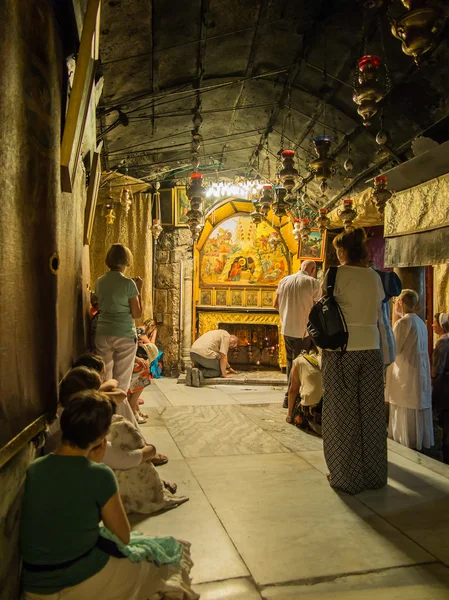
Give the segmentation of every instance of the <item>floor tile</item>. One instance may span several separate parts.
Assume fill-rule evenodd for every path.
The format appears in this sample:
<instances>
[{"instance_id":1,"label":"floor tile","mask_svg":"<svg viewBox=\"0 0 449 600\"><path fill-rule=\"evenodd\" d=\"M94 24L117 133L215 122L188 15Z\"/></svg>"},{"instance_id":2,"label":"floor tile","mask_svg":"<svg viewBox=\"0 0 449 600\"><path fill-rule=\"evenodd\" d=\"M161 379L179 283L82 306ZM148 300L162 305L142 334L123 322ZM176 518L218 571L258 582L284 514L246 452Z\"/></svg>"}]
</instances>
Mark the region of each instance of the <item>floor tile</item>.
<instances>
[{"instance_id":1,"label":"floor tile","mask_svg":"<svg viewBox=\"0 0 449 600\"><path fill-rule=\"evenodd\" d=\"M449 466L441 462L412 449L408 448L397 443L390 439L388 439L388 446L389 452L393 452L402 456L413 462L439 474L449 480Z\"/></svg>"},{"instance_id":2,"label":"floor tile","mask_svg":"<svg viewBox=\"0 0 449 600\"><path fill-rule=\"evenodd\" d=\"M168 430L165 427L141 425L141 429L148 443L152 444L156 447L157 451L167 456L171 460L182 459L183 457Z\"/></svg>"},{"instance_id":3,"label":"floor tile","mask_svg":"<svg viewBox=\"0 0 449 600\"><path fill-rule=\"evenodd\" d=\"M186 457L213 456L221 456L245 454L278 453L289 451L282 444L260 428L240 411L240 407L228 406L203 406L199 407L180 407L166 408L163 417L165 423L182 454Z\"/></svg>"},{"instance_id":4,"label":"floor tile","mask_svg":"<svg viewBox=\"0 0 449 600\"><path fill-rule=\"evenodd\" d=\"M360 572L432 561L431 556L353 497L338 495L329 486L325 477L298 456L292 453L288 454L187 459L189 464L220 519L249 569L257 584L265 584L331 576L351 572Z\"/></svg>"},{"instance_id":5,"label":"floor tile","mask_svg":"<svg viewBox=\"0 0 449 600\"><path fill-rule=\"evenodd\" d=\"M196 406L219 405L228 405L238 403L228 395L212 387L202 387L198 388L182 385L177 385L175 380L170 380L170 383L164 382L157 385L165 397L172 406Z\"/></svg>"},{"instance_id":6,"label":"floor tile","mask_svg":"<svg viewBox=\"0 0 449 600\"><path fill-rule=\"evenodd\" d=\"M247 579L232 579L226 581L207 583L201 584L194 586L195 591L201 595L201 600L260 600L261 597L254 584Z\"/></svg>"},{"instance_id":7,"label":"floor tile","mask_svg":"<svg viewBox=\"0 0 449 600\"><path fill-rule=\"evenodd\" d=\"M195 564L192 573L194 583L208 582L248 576L248 571L234 546L188 466L184 460L173 460L158 469L163 478L177 483L179 494L190 496L190 501L168 512L144 518L140 515L130 515L133 529L154 537L172 536L192 542L192 557Z\"/></svg>"},{"instance_id":8,"label":"floor tile","mask_svg":"<svg viewBox=\"0 0 449 600\"><path fill-rule=\"evenodd\" d=\"M141 397L144 401L143 407L151 407L158 408L167 406L171 406L169 402L156 384L151 384L153 385L149 386L142 392Z\"/></svg>"},{"instance_id":9,"label":"floor tile","mask_svg":"<svg viewBox=\"0 0 449 600\"><path fill-rule=\"evenodd\" d=\"M297 585L266 588L261 593L263 600L296 600L300 598L306 600L404 600L446 600L449 595L449 570L441 564L430 565L393 569L381 572L338 578L334 581L312 585Z\"/></svg>"},{"instance_id":10,"label":"floor tile","mask_svg":"<svg viewBox=\"0 0 449 600\"><path fill-rule=\"evenodd\" d=\"M275 405L253 406L242 406L238 409L242 412L258 426L280 442L291 451L296 452L322 449L322 439L316 435L302 431L295 426L287 423L285 419L287 412L279 403Z\"/></svg>"}]
</instances>

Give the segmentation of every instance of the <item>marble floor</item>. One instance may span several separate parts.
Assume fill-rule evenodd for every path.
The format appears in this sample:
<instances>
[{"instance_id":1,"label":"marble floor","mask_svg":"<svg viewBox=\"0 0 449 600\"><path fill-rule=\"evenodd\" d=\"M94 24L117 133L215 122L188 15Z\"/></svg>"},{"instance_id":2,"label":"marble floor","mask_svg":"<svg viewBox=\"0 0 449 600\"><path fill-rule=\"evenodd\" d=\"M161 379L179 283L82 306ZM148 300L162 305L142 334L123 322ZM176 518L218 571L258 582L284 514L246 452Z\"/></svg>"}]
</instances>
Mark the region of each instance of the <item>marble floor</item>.
<instances>
[{"instance_id":1,"label":"marble floor","mask_svg":"<svg viewBox=\"0 0 449 600\"><path fill-rule=\"evenodd\" d=\"M146 437L171 459L160 470L164 477L178 483L179 492L190 497L190 501L174 510L150 517L131 515L132 528L153 536L172 535L191 541L194 564L192 574L195 588L204 600L294 600L298 598L309 600L425 600L449 598L449 467L389 441L389 483L385 489L353 497L333 492L327 482L321 439L303 432L285 422L285 411L281 407L284 390L280 379L272 385L215 385L193 388L178 384L177 379L159 379L143 393L145 411L149 414L148 423L143 427Z\"/></svg>"}]
</instances>

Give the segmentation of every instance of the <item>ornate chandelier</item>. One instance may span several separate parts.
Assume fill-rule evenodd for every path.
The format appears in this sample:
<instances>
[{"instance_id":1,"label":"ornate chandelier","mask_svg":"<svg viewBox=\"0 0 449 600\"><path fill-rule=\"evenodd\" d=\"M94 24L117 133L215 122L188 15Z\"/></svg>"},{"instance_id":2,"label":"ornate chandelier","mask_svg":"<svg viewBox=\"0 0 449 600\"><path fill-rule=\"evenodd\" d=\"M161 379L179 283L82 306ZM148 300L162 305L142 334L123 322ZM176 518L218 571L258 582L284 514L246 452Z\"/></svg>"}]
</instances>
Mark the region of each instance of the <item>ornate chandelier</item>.
<instances>
[{"instance_id":1,"label":"ornate chandelier","mask_svg":"<svg viewBox=\"0 0 449 600\"><path fill-rule=\"evenodd\" d=\"M357 210L353 206L353 201L350 199L344 199L342 208L337 212L338 216L343 223L346 230L352 229L353 227L352 223L357 215Z\"/></svg>"},{"instance_id":2,"label":"ornate chandelier","mask_svg":"<svg viewBox=\"0 0 449 600\"><path fill-rule=\"evenodd\" d=\"M190 202L190 209L187 213L187 223L192 235L193 242L197 241L202 228L201 223L202 214L200 208L205 194L205 190L203 187L203 180L201 174L196 172L191 174L191 181L190 185L187 189L186 194Z\"/></svg>"},{"instance_id":3,"label":"ornate chandelier","mask_svg":"<svg viewBox=\"0 0 449 600\"><path fill-rule=\"evenodd\" d=\"M359 105L357 112L362 116L364 126L370 126L372 117L378 112L378 104L388 91L388 81L382 82L380 75L379 68L381 64L381 60L378 56L372 55L367 55L360 58L358 62L358 76L355 82L353 99L355 103Z\"/></svg>"},{"instance_id":4,"label":"ornate chandelier","mask_svg":"<svg viewBox=\"0 0 449 600\"><path fill-rule=\"evenodd\" d=\"M388 184L387 176L383 175L384 176L378 176L374 178L374 188L372 192L371 197L379 213L382 215L384 214L385 206L388 201L392 196L392 192L387 189L387 182Z\"/></svg>"},{"instance_id":5,"label":"ornate chandelier","mask_svg":"<svg viewBox=\"0 0 449 600\"><path fill-rule=\"evenodd\" d=\"M335 173L336 161L329 157L329 154L332 143L332 137L330 136L324 135L313 138L313 145L318 158L310 162L309 166L316 179L320 181L320 190L324 193L327 188L327 180Z\"/></svg>"},{"instance_id":6,"label":"ornate chandelier","mask_svg":"<svg viewBox=\"0 0 449 600\"><path fill-rule=\"evenodd\" d=\"M422 59L422 55L428 52L432 47L436 36L443 29L446 15L444 9L435 3L432 3L427 0L402 0L402 3L409 12L405 13L401 18L391 20L391 30L394 36L402 42L402 52L409 56L413 56L415 63L419 66Z\"/></svg>"},{"instance_id":7,"label":"ornate chandelier","mask_svg":"<svg viewBox=\"0 0 449 600\"><path fill-rule=\"evenodd\" d=\"M124 210L126 216L127 216L132 205L133 200L133 196L132 192L128 187L124 187L121 192L120 199L120 204Z\"/></svg>"}]
</instances>

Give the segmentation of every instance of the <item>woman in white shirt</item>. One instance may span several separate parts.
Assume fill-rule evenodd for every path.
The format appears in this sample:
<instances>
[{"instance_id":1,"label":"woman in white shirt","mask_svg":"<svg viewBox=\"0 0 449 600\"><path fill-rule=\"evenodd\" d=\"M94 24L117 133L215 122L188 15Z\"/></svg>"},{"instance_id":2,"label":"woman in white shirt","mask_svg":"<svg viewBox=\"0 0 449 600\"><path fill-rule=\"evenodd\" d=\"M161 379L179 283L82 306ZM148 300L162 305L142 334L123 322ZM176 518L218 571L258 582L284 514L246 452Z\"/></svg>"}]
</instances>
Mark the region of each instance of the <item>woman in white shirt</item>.
<instances>
[{"instance_id":1,"label":"woman in white shirt","mask_svg":"<svg viewBox=\"0 0 449 600\"><path fill-rule=\"evenodd\" d=\"M390 403L389 426L389 436L395 441L403 445L417 450L428 449L434 445L431 372L428 350L428 332L425 324L419 316L414 312L419 302L419 296L414 290L404 289L396 302L396 308L401 317L394 326L394 334L396 342L396 357L394 363L387 369L386 388L386 400Z\"/></svg>"},{"instance_id":2,"label":"woman in white shirt","mask_svg":"<svg viewBox=\"0 0 449 600\"><path fill-rule=\"evenodd\" d=\"M347 352L323 351L322 368L324 392L323 401L322 431L325 457L329 471L328 479L332 487L351 494L356 494L363 490L383 487L387 481L387 452L386 419L384 397L383 360L381 356L378 323L382 318L381 305L385 295L380 276L369 267L365 231L361 228L341 232L333 241L341 267L338 268L334 290L334 296L342 311L348 327L349 336ZM323 283L323 290L327 289L327 276Z\"/></svg>"}]
</instances>

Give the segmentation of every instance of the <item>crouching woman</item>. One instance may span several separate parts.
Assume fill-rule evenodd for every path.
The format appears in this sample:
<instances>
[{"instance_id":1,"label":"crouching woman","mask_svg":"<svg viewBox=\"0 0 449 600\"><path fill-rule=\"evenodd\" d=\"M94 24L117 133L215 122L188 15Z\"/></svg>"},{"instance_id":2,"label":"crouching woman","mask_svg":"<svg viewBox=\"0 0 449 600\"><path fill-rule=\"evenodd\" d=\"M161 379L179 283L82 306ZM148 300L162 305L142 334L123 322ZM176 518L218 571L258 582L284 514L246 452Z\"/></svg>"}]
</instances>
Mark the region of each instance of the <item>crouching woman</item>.
<instances>
[{"instance_id":1,"label":"crouching woman","mask_svg":"<svg viewBox=\"0 0 449 600\"><path fill-rule=\"evenodd\" d=\"M192 566L189 551L189 544L182 542L181 559L158 567L154 562L136 562L110 555L99 537L99 521L126 546L130 540L130 526L124 510L113 471L101 462L106 445L106 438L115 408L114 403L104 394L90 390L75 395L61 415L62 444L56 452L37 459L28 469L22 509L20 539L23 560L22 581L25 600L79 600L91 598L106 600L151 600L155 598L192 600L199 597L190 587L189 573Z\"/></svg>"}]
</instances>

